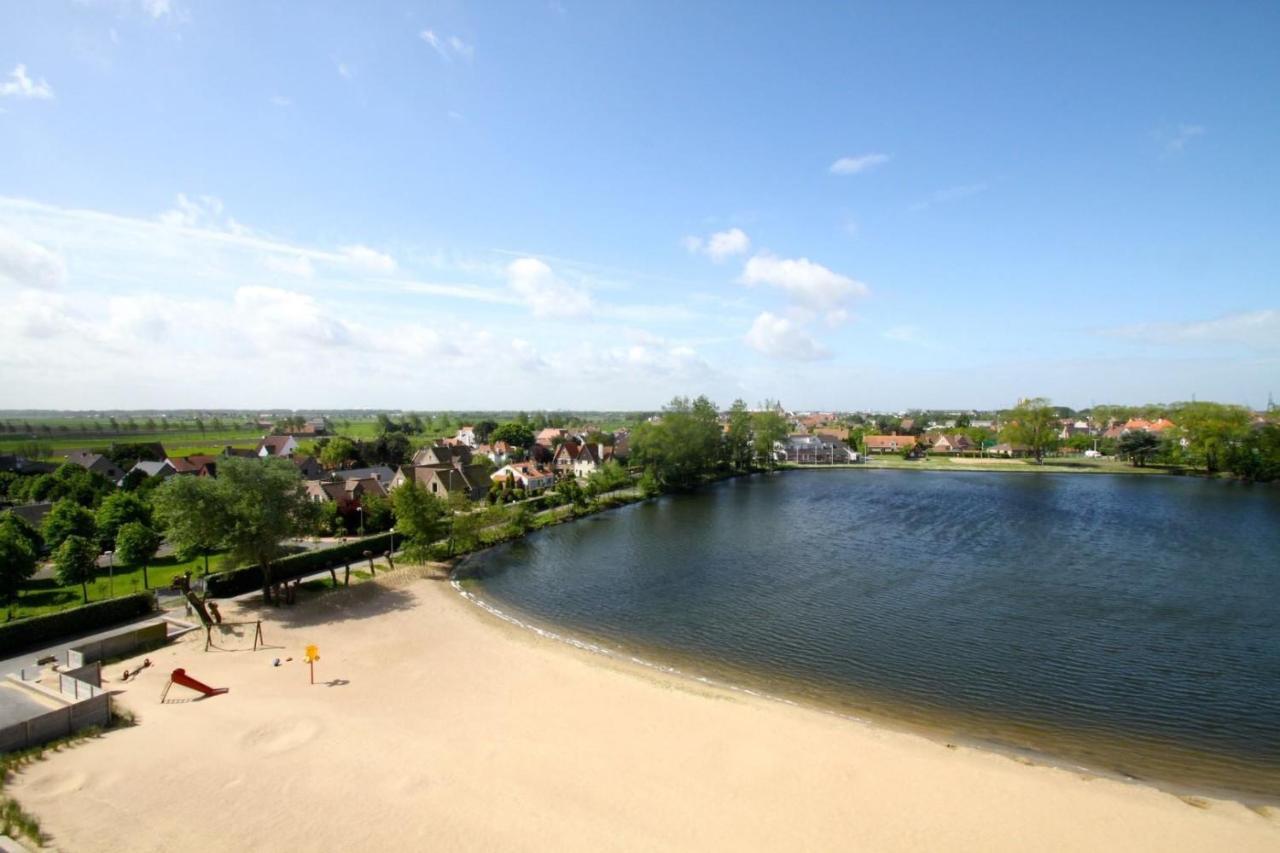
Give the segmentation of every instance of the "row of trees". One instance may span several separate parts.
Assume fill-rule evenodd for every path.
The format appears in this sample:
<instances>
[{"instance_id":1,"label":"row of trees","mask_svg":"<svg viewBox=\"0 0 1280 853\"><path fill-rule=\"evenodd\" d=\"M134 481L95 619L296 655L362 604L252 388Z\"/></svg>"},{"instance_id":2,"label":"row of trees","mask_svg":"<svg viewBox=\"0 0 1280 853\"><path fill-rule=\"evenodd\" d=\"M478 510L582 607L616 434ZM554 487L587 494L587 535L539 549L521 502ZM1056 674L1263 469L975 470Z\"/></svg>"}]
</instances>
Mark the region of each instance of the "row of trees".
<instances>
[{"instance_id":1,"label":"row of trees","mask_svg":"<svg viewBox=\"0 0 1280 853\"><path fill-rule=\"evenodd\" d=\"M650 489L688 489L719 473L741 472L773 466L773 443L782 440L788 434L788 422L771 403L762 404L759 411L751 412L742 400L736 400L729 411L727 424L722 427L717 406L704 395L692 400L686 397L676 397L663 409L660 419L638 425L631 435L631 462L645 469L645 486Z\"/></svg>"}]
</instances>

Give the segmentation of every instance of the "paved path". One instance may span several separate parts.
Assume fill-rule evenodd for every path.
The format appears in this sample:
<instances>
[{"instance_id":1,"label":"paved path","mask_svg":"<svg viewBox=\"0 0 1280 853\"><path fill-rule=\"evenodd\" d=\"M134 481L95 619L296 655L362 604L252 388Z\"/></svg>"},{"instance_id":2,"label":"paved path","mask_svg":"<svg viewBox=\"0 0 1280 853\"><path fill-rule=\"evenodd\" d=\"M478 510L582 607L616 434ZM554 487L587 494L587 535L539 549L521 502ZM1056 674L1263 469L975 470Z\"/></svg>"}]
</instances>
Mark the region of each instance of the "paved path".
<instances>
[{"instance_id":1,"label":"paved path","mask_svg":"<svg viewBox=\"0 0 1280 853\"><path fill-rule=\"evenodd\" d=\"M138 627L162 621L161 614L152 614L130 621L116 625L109 629L65 638L56 644L43 648L33 650L0 661L0 676L17 671L22 668L34 666L37 659L51 655L57 655L62 663L66 661L65 653L69 648L114 634L128 628Z\"/></svg>"}]
</instances>

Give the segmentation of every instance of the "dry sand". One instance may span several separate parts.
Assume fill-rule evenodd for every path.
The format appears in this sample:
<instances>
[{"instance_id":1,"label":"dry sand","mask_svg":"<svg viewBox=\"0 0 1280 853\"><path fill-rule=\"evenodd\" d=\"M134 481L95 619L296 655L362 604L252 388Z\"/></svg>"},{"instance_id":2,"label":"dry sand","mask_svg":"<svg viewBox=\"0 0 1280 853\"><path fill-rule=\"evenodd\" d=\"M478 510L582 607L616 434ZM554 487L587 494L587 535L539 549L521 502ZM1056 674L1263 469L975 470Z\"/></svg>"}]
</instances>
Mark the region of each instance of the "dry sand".
<instances>
[{"instance_id":1,"label":"dry sand","mask_svg":"<svg viewBox=\"0 0 1280 853\"><path fill-rule=\"evenodd\" d=\"M1280 815L1218 800L1193 805L1153 789L1013 760L691 682L569 647L509 625L461 598L449 585L399 572L388 578L268 614L265 638L280 649L205 653L197 635L149 656L156 664L135 684L118 683L123 664L107 668L121 704L137 713L141 725L111 733L30 767L11 782L11 792L40 818L54 845L69 850L581 850L666 849L1280 851ZM180 666L210 685L231 687L229 695L161 706L158 699L169 671ZM307 642L320 648L316 686L310 686L301 656ZM193 695L175 686L171 699Z\"/></svg>"}]
</instances>

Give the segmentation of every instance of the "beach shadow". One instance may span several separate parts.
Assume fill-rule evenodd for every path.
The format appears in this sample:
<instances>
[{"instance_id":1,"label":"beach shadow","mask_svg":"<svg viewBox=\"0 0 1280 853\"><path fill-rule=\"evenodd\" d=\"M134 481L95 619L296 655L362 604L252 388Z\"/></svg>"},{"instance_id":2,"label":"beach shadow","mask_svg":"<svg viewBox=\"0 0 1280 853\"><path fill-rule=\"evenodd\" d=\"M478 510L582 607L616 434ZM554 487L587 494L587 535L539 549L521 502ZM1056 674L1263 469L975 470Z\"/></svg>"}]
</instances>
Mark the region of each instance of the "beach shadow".
<instances>
[{"instance_id":1,"label":"beach shadow","mask_svg":"<svg viewBox=\"0 0 1280 853\"><path fill-rule=\"evenodd\" d=\"M299 590L296 603L292 605L267 605L259 599L239 602L236 619L262 619L265 629L272 623L289 628L303 628L315 625L330 624L373 618L397 611L410 609L416 602L415 596L409 591L393 584L405 580L390 573L379 573L378 579L346 587L319 591Z\"/></svg>"},{"instance_id":2,"label":"beach shadow","mask_svg":"<svg viewBox=\"0 0 1280 853\"><path fill-rule=\"evenodd\" d=\"M332 687L346 686L346 685L350 684L349 680L341 678L337 678L323 683L325 686Z\"/></svg>"}]
</instances>

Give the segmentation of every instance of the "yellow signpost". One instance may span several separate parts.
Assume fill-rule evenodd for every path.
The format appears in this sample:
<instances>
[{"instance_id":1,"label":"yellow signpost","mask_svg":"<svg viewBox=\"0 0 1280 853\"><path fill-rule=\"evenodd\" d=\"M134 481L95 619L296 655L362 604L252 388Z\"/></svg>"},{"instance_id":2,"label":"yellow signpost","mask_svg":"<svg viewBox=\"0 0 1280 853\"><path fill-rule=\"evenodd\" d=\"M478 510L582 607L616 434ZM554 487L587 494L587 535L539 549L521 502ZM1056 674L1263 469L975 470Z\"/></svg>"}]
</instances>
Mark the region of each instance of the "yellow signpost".
<instances>
[{"instance_id":1,"label":"yellow signpost","mask_svg":"<svg viewBox=\"0 0 1280 853\"><path fill-rule=\"evenodd\" d=\"M314 663L320 659L317 645L312 644L306 646L304 658L304 661L308 663L310 668L310 683L314 685Z\"/></svg>"}]
</instances>

